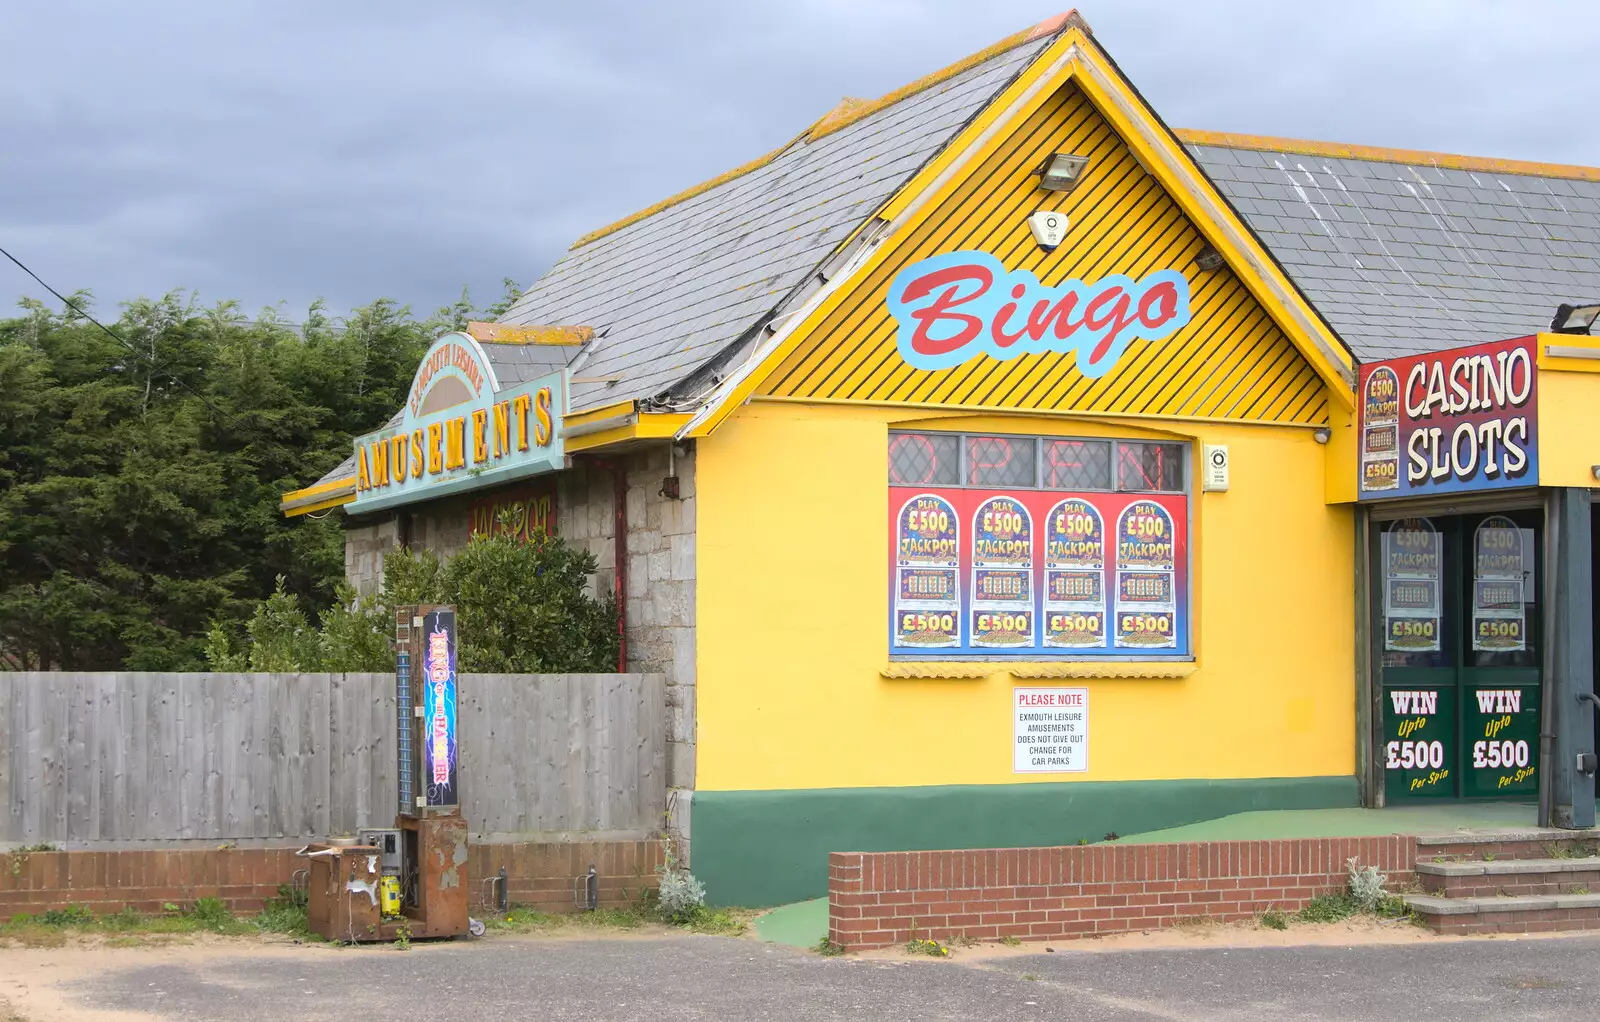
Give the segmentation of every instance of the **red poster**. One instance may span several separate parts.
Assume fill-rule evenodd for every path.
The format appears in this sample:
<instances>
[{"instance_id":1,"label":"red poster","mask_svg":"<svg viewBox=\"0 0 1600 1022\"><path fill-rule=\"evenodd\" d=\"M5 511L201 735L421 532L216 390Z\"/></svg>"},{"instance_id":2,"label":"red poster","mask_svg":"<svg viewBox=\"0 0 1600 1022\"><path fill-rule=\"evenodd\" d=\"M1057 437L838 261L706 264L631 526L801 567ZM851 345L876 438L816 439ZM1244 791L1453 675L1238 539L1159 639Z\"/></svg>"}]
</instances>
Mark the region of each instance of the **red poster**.
<instances>
[{"instance_id":1,"label":"red poster","mask_svg":"<svg viewBox=\"0 0 1600 1022\"><path fill-rule=\"evenodd\" d=\"M890 651L902 656L926 650L928 657L1184 656L1190 654L1187 541L1188 508L1186 495L979 489L890 487Z\"/></svg>"}]
</instances>

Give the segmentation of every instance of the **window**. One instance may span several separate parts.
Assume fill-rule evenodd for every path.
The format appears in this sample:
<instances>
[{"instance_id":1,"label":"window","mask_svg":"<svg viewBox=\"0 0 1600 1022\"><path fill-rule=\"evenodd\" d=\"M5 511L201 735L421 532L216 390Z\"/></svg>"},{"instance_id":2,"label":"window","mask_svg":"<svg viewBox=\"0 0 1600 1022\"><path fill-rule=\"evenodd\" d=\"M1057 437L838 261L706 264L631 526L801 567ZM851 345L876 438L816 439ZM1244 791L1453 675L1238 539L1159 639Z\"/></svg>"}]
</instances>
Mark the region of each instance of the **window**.
<instances>
[{"instance_id":1,"label":"window","mask_svg":"<svg viewBox=\"0 0 1600 1022\"><path fill-rule=\"evenodd\" d=\"M891 435L889 447L890 485L953 485L959 482L959 439L956 435L938 434L903 433Z\"/></svg>"},{"instance_id":2,"label":"window","mask_svg":"<svg viewBox=\"0 0 1600 1022\"><path fill-rule=\"evenodd\" d=\"M966 436L965 440L966 448L966 484L977 486L1018 487L1036 487L1037 468L1035 439L1000 436Z\"/></svg>"},{"instance_id":3,"label":"window","mask_svg":"<svg viewBox=\"0 0 1600 1022\"><path fill-rule=\"evenodd\" d=\"M1117 447L1117 489L1131 491L1181 491L1183 487L1183 466L1185 447L1180 444L1133 442L1118 442Z\"/></svg>"},{"instance_id":4,"label":"window","mask_svg":"<svg viewBox=\"0 0 1600 1022\"><path fill-rule=\"evenodd\" d=\"M893 656L917 658L1187 657L1189 653L1187 444L1005 435L896 432L889 436L890 529L892 549L890 642Z\"/></svg>"}]
</instances>

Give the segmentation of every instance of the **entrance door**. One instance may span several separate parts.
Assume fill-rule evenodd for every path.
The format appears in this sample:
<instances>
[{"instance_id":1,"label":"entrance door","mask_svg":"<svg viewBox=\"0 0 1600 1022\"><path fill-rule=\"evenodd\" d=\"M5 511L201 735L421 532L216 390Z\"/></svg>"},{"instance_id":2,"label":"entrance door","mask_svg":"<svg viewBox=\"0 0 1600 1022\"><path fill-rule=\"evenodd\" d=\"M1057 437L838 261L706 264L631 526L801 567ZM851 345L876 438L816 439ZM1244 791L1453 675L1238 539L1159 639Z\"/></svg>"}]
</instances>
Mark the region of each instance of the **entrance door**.
<instances>
[{"instance_id":1,"label":"entrance door","mask_svg":"<svg viewBox=\"0 0 1600 1022\"><path fill-rule=\"evenodd\" d=\"M1384 734L1381 750L1387 802L1456 798L1536 799L1541 680L1539 640L1542 635L1538 594L1543 516L1534 511L1402 519L1380 524L1372 569L1379 584L1376 602Z\"/></svg>"}]
</instances>

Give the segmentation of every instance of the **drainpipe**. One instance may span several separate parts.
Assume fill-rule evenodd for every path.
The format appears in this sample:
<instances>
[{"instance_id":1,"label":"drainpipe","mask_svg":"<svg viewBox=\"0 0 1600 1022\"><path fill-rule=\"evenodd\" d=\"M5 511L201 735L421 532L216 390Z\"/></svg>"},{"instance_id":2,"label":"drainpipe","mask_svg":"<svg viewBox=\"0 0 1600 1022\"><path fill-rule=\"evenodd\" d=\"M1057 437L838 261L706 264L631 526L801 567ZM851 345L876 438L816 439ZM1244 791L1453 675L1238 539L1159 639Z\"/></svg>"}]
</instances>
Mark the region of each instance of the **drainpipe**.
<instances>
[{"instance_id":1,"label":"drainpipe","mask_svg":"<svg viewBox=\"0 0 1600 1022\"><path fill-rule=\"evenodd\" d=\"M613 482L615 582L614 587L614 597L618 615L618 645L617 673L626 673L627 667L626 613L627 609L627 560L628 556L626 508L627 488L626 472L618 463L606 459L594 458L591 463L610 472Z\"/></svg>"}]
</instances>

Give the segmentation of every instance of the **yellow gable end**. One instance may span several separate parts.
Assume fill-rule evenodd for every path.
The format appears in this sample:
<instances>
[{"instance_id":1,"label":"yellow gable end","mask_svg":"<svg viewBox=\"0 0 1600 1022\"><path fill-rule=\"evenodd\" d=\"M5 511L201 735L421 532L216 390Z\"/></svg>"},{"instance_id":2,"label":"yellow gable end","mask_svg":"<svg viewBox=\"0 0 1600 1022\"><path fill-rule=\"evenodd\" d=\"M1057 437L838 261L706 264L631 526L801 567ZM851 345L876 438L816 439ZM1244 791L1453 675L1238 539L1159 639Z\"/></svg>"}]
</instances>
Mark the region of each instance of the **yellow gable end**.
<instances>
[{"instance_id":1,"label":"yellow gable end","mask_svg":"<svg viewBox=\"0 0 1600 1022\"><path fill-rule=\"evenodd\" d=\"M1329 417L1324 381L1237 276L1226 267L1207 273L1194 265L1207 241L1157 179L1144 171L1121 136L1078 85L1068 82L966 171L964 179L873 267L763 381L757 392L768 397L1015 410L1037 410L1322 425ZM1188 280L1190 321L1163 340L1136 339L1103 376L1084 376L1072 351L1049 351L1001 360L982 353L948 369L922 370L907 364L897 345L898 324L887 305L891 283L902 270L926 258L963 250L989 253L1009 271L1026 270L1051 288L1073 278L1090 284L1118 273L1137 281L1157 271L1176 271ZM1067 194L1039 190L1037 170L1053 151L1089 156L1081 183ZM1071 225L1059 247L1050 252L1037 245L1026 220L1038 209L1062 211Z\"/></svg>"}]
</instances>

